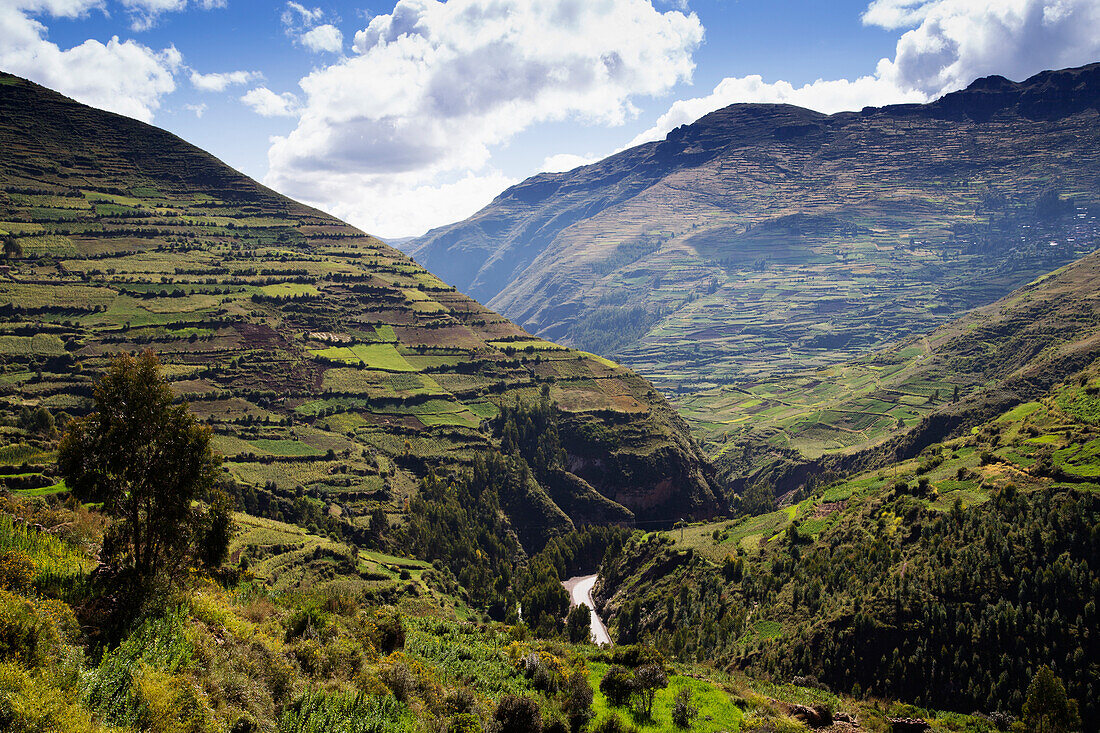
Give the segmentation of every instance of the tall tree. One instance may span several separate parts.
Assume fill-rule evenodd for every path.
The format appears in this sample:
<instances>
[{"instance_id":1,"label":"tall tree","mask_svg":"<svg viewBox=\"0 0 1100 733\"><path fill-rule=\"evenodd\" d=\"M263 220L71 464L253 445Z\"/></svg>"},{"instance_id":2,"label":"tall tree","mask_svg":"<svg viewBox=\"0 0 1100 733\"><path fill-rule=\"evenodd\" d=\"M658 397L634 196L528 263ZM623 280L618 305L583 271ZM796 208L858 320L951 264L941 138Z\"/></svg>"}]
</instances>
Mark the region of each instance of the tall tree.
<instances>
[{"instance_id":1,"label":"tall tree","mask_svg":"<svg viewBox=\"0 0 1100 733\"><path fill-rule=\"evenodd\" d=\"M197 547L202 546L201 556L214 561L225 555L206 546L208 540L226 545L230 530L223 517L212 517L210 510L198 502L212 499L220 460L212 451L210 429L199 424L186 404L174 403L172 392L161 375L157 358L149 351L137 357L125 355L116 358L94 388L94 412L70 422L58 448L58 466L74 496L82 502L101 502L103 511L117 519L104 541L105 561L135 570L142 577L175 572ZM228 508L222 500L213 501L214 512L228 514Z\"/></svg>"},{"instance_id":2,"label":"tall tree","mask_svg":"<svg viewBox=\"0 0 1100 733\"><path fill-rule=\"evenodd\" d=\"M1029 731L1036 733L1071 733L1080 729L1080 721L1076 701L1068 698L1062 681L1054 675L1051 669L1044 665L1037 671L1028 688L1027 697L1023 707L1023 722Z\"/></svg>"},{"instance_id":3,"label":"tall tree","mask_svg":"<svg viewBox=\"0 0 1100 733\"><path fill-rule=\"evenodd\" d=\"M582 643L590 641L591 633L591 610L585 604L579 604L570 609L566 619L566 627L569 640L573 643Z\"/></svg>"}]
</instances>

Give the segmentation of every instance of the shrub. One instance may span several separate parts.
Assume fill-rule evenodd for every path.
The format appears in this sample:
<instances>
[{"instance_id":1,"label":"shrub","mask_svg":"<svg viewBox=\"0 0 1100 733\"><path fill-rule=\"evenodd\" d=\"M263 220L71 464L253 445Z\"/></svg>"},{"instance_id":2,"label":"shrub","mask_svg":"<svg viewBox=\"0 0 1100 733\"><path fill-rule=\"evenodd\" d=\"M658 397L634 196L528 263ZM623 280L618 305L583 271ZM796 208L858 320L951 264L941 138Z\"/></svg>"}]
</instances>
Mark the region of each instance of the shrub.
<instances>
[{"instance_id":1,"label":"shrub","mask_svg":"<svg viewBox=\"0 0 1100 733\"><path fill-rule=\"evenodd\" d=\"M475 715L471 713L459 713L452 718L447 729L447 733L481 733L483 729L479 718Z\"/></svg>"},{"instance_id":2,"label":"shrub","mask_svg":"<svg viewBox=\"0 0 1100 733\"><path fill-rule=\"evenodd\" d=\"M55 731L65 731L69 733L95 733L101 729L95 725L87 711L75 701L76 695L71 691L60 689L47 683L42 676L28 671L13 663L0 663L0 729L12 733L43 733Z\"/></svg>"},{"instance_id":3,"label":"shrub","mask_svg":"<svg viewBox=\"0 0 1100 733\"><path fill-rule=\"evenodd\" d=\"M499 727L500 733L542 733L542 719L537 702L531 698L508 694L501 698L494 713L494 719Z\"/></svg>"},{"instance_id":4,"label":"shrub","mask_svg":"<svg viewBox=\"0 0 1100 733\"><path fill-rule=\"evenodd\" d=\"M686 687L681 687L675 695L671 708L671 720L676 727L685 729L690 727L694 718L699 714L698 708L692 704L692 691Z\"/></svg>"},{"instance_id":5,"label":"shrub","mask_svg":"<svg viewBox=\"0 0 1100 733\"><path fill-rule=\"evenodd\" d=\"M406 702L412 698L418 686L418 681L409 667L403 663L396 663L387 668L383 676L383 681L399 702Z\"/></svg>"},{"instance_id":6,"label":"shrub","mask_svg":"<svg viewBox=\"0 0 1100 733\"><path fill-rule=\"evenodd\" d=\"M663 655L653 647L642 644L630 644L614 647L608 652L597 657L605 659L612 664L633 668L651 664L657 664L663 666L665 662Z\"/></svg>"},{"instance_id":7,"label":"shrub","mask_svg":"<svg viewBox=\"0 0 1100 733\"><path fill-rule=\"evenodd\" d=\"M657 690L667 687L668 683L667 675L661 665L646 665L636 670L634 675L638 702L638 711L646 718L651 718L654 699Z\"/></svg>"},{"instance_id":8,"label":"shrub","mask_svg":"<svg viewBox=\"0 0 1100 733\"><path fill-rule=\"evenodd\" d=\"M636 687L634 677L630 670L618 665L613 665L608 669L600 683L600 690L606 697L610 705L617 707L625 706L635 691Z\"/></svg>"},{"instance_id":9,"label":"shrub","mask_svg":"<svg viewBox=\"0 0 1100 733\"><path fill-rule=\"evenodd\" d=\"M600 720L592 729L592 733L635 733L638 729L632 725L625 724L617 714L613 713L610 715Z\"/></svg>"},{"instance_id":10,"label":"shrub","mask_svg":"<svg viewBox=\"0 0 1100 733\"><path fill-rule=\"evenodd\" d=\"M157 670L147 665L142 665L134 678L133 687L137 702L137 713L134 727L143 730L155 730L159 733L213 733L219 729L207 705L186 677Z\"/></svg>"},{"instance_id":11,"label":"shrub","mask_svg":"<svg viewBox=\"0 0 1100 733\"><path fill-rule=\"evenodd\" d=\"M568 719L569 726L572 731L580 731L593 717L592 707L594 696L587 674L582 666L574 669L567 677L565 687L565 696L561 706Z\"/></svg>"},{"instance_id":12,"label":"shrub","mask_svg":"<svg viewBox=\"0 0 1100 733\"><path fill-rule=\"evenodd\" d=\"M37 568L32 559L23 552L12 550L0 553L0 589L4 589L19 592L25 592L30 588L36 574Z\"/></svg>"},{"instance_id":13,"label":"shrub","mask_svg":"<svg viewBox=\"0 0 1100 733\"><path fill-rule=\"evenodd\" d=\"M317 609L309 607L298 609L286 622L285 640L290 641L299 637L304 637L314 639L321 635L328 625L329 621L328 615Z\"/></svg>"},{"instance_id":14,"label":"shrub","mask_svg":"<svg viewBox=\"0 0 1100 733\"><path fill-rule=\"evenodd\" d=\"M389 654L399 649L403 649L405 645L405 627L401 616L397 611L384 609L380 609L375 612L373 621L375 629L371 639L374 647L384 654Z\"/></svg>"},{"instance_id":15,"label":"shrub","mask_svg":"<svg viewBox=\"0 0 1100 733\"><path fill-rule=\"evenodd\" d=\"M47 620L39 616L34 606L28 601L9 592L0 590L0 661L11 661L18 662L27 667L34 668L45 664L50 654L58 645L56 630Z\"/></svg>"}]
</instances>

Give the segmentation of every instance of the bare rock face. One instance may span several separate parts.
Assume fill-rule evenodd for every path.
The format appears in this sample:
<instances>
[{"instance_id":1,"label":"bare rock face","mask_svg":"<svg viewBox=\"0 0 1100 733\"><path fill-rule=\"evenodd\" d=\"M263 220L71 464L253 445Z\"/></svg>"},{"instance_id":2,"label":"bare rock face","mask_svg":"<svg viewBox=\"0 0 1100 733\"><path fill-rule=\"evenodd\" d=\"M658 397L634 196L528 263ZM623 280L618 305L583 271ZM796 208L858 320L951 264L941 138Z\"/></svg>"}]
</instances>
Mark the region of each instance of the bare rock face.
<instances>
[{"instance_id":1,"label":"bare rock face","mask_svg":"<svg viewBox=\"0 0 1100 733\"><path fill-rule=\"evenodd\" d=\"M887 718L886 721L890 724L892 733L921 733L924 731L930 730L931 726L927 721L917 718Z\"/></svg>"},{"instance_id":2,"label":"bare rock face","mask_svg":"<svg viewBox=\"0 0 1100 733\"><path fill-rule=\"evenodd\" d=\"M832 725L834 721L834 717L832 713L829 709L822 706L808 706L796 704L787 705L789 714L812 728L824 728Z\"/></svg>"}]
</instances>

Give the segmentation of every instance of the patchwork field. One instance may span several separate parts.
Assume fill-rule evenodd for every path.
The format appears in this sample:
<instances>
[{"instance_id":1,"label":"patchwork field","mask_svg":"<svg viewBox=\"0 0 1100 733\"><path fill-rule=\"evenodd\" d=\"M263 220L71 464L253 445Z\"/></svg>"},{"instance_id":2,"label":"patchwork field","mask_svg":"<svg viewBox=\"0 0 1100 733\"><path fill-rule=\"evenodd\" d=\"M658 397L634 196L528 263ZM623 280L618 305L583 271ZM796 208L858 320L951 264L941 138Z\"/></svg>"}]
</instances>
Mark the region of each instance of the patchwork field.
<instances>
[{"instance_id":1,"label":"patchwork field","mask_svg":"<svg viewBox=\"0 0 1100 733\"><path fill-rule=\"evenodd\" d=\"M428 470L458 471L499 442L491 422L505 405L538 403L543 392L559 406L565 447L583 457L597 447L584 439L586 425L606 422L624 466L657 453L685 496L712 496L696 449L673 410L640 377L609 361L540 340L445 284L399 252L348 225L270 191L166 132L81 105L11 76L0 90L0 235L6 244L0 280L0 459L13 489L48 493L64 489L48 472L53 442L67 419L89 409L92 381L115 355L150 349L158 355L174 390L216 434L215 444L235 482L286 504L304 497L311 510L359 527L376 508L399 521L407 500ZM626 473L600 471L598 489L612 496L623 490Z\"/></svg>"},{"instance_id":2,"label":"patchwork field","mask_svg":"<svg viewBox=\"0 0 1100 733\"><path fill-rule=\"evenodd\" d=\"M712 456L755 423L775 429L774 441L807 457L847 450L912 426L953 391L951 380L893 380L892 374L915 366L926 347L917 341L894 362L843 365L935 329L974 307L983 306L1100 246L1100 204L1095 183L1100 167L1096 67L1047 72L1017 84L995 77L926 105L903 105L826 115L788 105L734 104L651 142L568 172L540 174L509 189L476 215L403 245L419 262L538 335L615 359L637 370L670 396Z\"/></svg>"}]
</instances>

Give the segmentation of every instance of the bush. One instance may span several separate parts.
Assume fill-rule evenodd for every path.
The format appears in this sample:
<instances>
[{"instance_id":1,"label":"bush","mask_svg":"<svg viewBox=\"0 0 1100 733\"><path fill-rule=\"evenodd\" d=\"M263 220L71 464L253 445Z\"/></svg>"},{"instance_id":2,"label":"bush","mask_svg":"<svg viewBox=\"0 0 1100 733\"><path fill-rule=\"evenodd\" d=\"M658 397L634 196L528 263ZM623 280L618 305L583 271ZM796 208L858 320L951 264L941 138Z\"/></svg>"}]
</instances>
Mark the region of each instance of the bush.
<instances>
[{"instance_id":1,"label":"bush","mask_svg":"<svg viewBox=\"0 0 1100 733\"><path fill-rule=\"evenodd\" d=\"M651 718L654 699L657 690L667 687L668 683L667 675L661 665L647 665L637 669L634 675L638 702L638 712L646 718Z\"/></svg>"},{"instance_id":2,"label":"bush","mask_svg":"<svg viewBox=\"0 0 1100 733\"><path fill-rule=\"evenodd\" d=\"M44 665L58 645L59 641L53 625L39 615L33 605L28 601L9 592L0 590L0 661L14 661L32 669Z\"/></svg>"},{"instance_id":3,"label":"bush","mask_svg":"<svg viewBox=\"0 0 1100 733\"><path fill-rule=\"evenodd\" d=\"M675 695L671 708L671 720L676 727L685 729L690 727L694 718L699 714L698 708L692 704L692 691L686 687L681 687Z\"/></svg>"},{"instance_id":4,"label":"bush","mask_svg":"<svg viewBox=\"0 0 1100 733\"><path fill-rule=\"evenodd\" d=\"M12 733L43 733L55 731L65 731L69 733L95 733L101 729L94 724L87 710L74 701L77 696L75 692L60 689L47 683L43 677L22 669L15 663L0 663L0 729Z\"/></svg>"},{"instance_id":5,"label":"bush","mask_svg":"<svg viewBox=\"0 0 1100 733\"><path fill-rule=\"evenodd\" d=\"M406 632L401 615L393 610L381 609L375 612L373 621L375 630L371 636L371 640L377 650L383 654L389 654L396 650L404 648Z\"/></svg>"},{"instance_id":6,"label":"bush","mask_svg":"<svg viewBox=\"0 0 1100 733\"><path fill-rule=\"evenodd\" d=\"M318 638L328 625L328 615L315 608L301 608L292 615L285 623L286 627L285 640L289 641L301 637L312 639Z\"/></svg>"},{"instance_id":7,"label":"bush","mask_svg":"<svg viewBox=\"0 0 1100 733\"><path fill-rule=\"evenodd\" d=\"M470 713L459 713L452 718L447 729L447 733L480 733L483 731L480 720L477 715Z\"/></svg>"},{"instance_id":8,"label":"bush","mask_svg":"<svg viewBox=\"0 0 1100 733\"><path fill-rule=\"evenodd\" d=\"M565 697L562 704L563 711L568 718L569 726L572 731L581 731L593 716L592 707L594 697L592 688L584 668L580 667L575 669L568 675L565 686Z\"/></svg>"},{"instance_id":9,"label":"bush","mask_svg":"<svg viewBox=\"0 0 1100 733\"><path fill-rule=\"evenodd\" d=\"M37 569L32 559L23 552L12 550L0 553L0 589L4 589L19 592L26 592L32 585Z\"/></svg>"},{"instance_id":10,"label":"bush","mask_svg":"<svg viewBox=\"0 0 1100 733\"><path fill-rule=\"evenodd\" d=\"M542 733L542 719L537 702L531 698L507 694L501 698L494 713L494 719L499 726L500 733Z\"/></svg>"},{"instance_id":11,"label":"bush","mask_svg":"<svg viewBox=\"0 0 1100 733\"><path fill-rule=\"evenodd\" d=\"M383 681L398 701L405 702L412 698L418 686L418 682L414 674L406 664L398 663L389 667L385 672Z\"/></svg>"},{"instance_id":12,"label":"bush","mask_svg":"<svg viewBox=\"0 0 1100 733\"><path fill-rule=\"evenodd\" d=\"M614 707L625 706L635 691L636 687L634 677L631 671L619 665L613 665L608 669L600 683L600 690L608 700L609 704Z\"/></svg>"},{"instance_id":13,"label":"bush","mask_svg":"<svg viewBox=\"0 0 1100 733\"><path fill-rule=\"evenodd\" d=\"M656 649L650 646L642 644L631 644L614 647L608 652L597 657L606 660L611 664L634 668L646 665L655 664L663 666L665 662L663 655Z\"/></svg>"},{"instance_id":14,"label":"bush","mask_svg":"<svg viewBox=\"0 0 1100 733\"><path fill-rule=\"evenodd\" d=\"M632 725L625 724L617 714L613 713L610 715L600 720L592 729L592 733L636 733L638 729Z\"/></svg>"}]
</instances>

